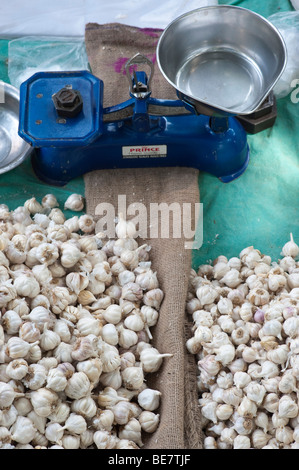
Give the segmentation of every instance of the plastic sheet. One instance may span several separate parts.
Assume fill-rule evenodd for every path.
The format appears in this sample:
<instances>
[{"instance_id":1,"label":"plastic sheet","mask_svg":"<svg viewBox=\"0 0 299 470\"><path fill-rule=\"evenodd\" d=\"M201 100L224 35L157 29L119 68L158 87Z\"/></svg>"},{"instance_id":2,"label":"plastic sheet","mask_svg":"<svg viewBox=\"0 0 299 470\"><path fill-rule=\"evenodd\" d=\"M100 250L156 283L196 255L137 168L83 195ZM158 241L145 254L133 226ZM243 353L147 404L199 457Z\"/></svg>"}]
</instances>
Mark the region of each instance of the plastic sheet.
<instances>
[{"instance_id":1,"label":"plastic sheet","mask_svg":"<svg viewBox=\"0 0 299 470\"><path fill-rule=\"evenodd\" d=\"M274 88L274 92L277 98L282 98L288 95L292 92L297 84L296 80L299 79L299 11L291 11L289 12L281 12L271 15L268 19L280 32L285 42L287 50L287 64L284 72Z\"/></svg>"},{"instance_id":2,"label":"plastic sheet","mask_svg":"<svg viewBox=\"0 0 299 470\"><path fill-rule=\"evenodd\" d=\"M88 60L85 48L84 38L63 38L39 37L29 36L16 39L9 42L8 49L8 73L11 84L18 88L22 82L38 71L61 71L84 70L88 69Z\"/></svg>"},{"instance_id":3,"label":"plastic sheet","mask_svg":"<svg viewBox=\"0 0 299 470\"><path fill-rule=\"evenodd\" d=\"M20 0L12 0L1 3L0 26L1 36L8 38L32 35L43 36L84 36L85 24L89 22L105 23L114 22L140 27L166 27L171 20L185 12L202 6L217 5L218 0L167 0L163 1L157 0L148 1L144 0L112 0L108 2L96 0L54 0L47 2L36 0L28 0L24 2Z\"/></svg>"},{"instance_id":4,"label":"plastic sheet","mask_svg":"<svg viewBox=\"0 0 299 470\"><path fill-rule=\"evenodd\" d=\"M102 23L114 21L124 24L140 27L154 27L163 29L173 20L185 12L202 7L218 4L218 0L180 0L175 2L170 0L165 1L155 0L149 2L134 0L125 1L121 0L120 1L112 0L113 5L107 3L106 6L95 6L86 9L86 22L95 22ZM93 0L88 0L87 3L93 3Z\"/></svg>"},{"instance_id":5,"label":"plastic sheet","mask_svg":"<svg viewBox=\"0 0 299 470\"><path fill-rule=\"evenodd\" d=\"M293 7L295 10L299 10L299 0L291 0L291 3Z\"/></svg>"}]
</instances>

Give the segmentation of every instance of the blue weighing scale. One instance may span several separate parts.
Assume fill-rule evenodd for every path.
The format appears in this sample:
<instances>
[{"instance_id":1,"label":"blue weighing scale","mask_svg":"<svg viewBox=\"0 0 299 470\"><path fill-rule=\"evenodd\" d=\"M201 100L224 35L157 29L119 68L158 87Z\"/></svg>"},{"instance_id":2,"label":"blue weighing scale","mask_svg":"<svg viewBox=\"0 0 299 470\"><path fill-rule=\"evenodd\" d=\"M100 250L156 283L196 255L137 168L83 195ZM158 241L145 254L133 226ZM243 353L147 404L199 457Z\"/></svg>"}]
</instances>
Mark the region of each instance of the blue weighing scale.
<instances>
[{"instance_id":1,"label":"blue weighing scale","mask_svg":"<svg viewBox=\"0 0 299 470\"><path fill-rule=\"evenodd\" d=\"M126 73L129 83L129 99L115 106L103 107L104 82L87 71L63 72L38 72L20 85L19 135L34 148L32 163L35 173L41 180L54 185L64 185L74 178L97 169L165 167L192 167L215 176L225 183L235 180L246 170L249 162L249 149L247 141L248 117L255 112L253 128L262 129L260 120L273 125L273 115L267 116L265 102L286 65L286 49L280 33L266 20L259 15L240 7L225 5L199 8L182 15L171 23L161 34L157 47L157 62L163 76L176 90L178 100L157 99L151 95L151 82L154 69L153 63L139 52L126 63ZM145 73L143 65L150 68L149 76ZM253 32L251 25L257 23Z\"/></svg>"},{"instance_id":2,"label":"blue weighing scale","mask_svg":"<svg viewBox=\"0 0 299 470\"><path fill-rule=\"evenodd\" d=\"M32 166L39 179L51 185L63 186L73 179L88 172L99 169L133 168L140 167L192 167L211 174L227 183L239 177L247 168L249 161L249 149L247 141L247 132L235 116L211 116L198 113L196 107L178 94L181 99L171 100L157 99L151 96L150 84L153 71L153 63L141 54L136 54L126 65L126 71L129 81L129 100L114 106L103 108L104 82L88 71L62 72L38 72L20 85L20 99L19 135L35 149L32 155ZM152 67L149 78L143 70L134 72L130 75L130 66L143 63Z\"/></svg>"}]
</instances>

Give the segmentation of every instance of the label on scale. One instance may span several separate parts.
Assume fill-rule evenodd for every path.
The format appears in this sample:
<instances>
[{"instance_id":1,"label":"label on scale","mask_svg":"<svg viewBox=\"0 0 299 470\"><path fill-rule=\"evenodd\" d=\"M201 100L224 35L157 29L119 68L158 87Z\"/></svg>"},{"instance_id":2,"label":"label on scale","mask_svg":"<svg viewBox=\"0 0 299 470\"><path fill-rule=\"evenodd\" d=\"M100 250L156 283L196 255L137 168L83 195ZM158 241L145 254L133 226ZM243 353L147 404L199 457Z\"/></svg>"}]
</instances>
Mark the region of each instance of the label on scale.
<instances>
[{"instance_id":1,"label":"label on scale","mask_svg":"<svg viewBox=\"0 0 299 470\"><path fill-rule=\"evenodd\" d=\"M135 158L162 158L167 157L167 145L151 145L147 146L123 146L122 149L122 154L123 158L128 159Z\"/></svg>"}]
</instances>

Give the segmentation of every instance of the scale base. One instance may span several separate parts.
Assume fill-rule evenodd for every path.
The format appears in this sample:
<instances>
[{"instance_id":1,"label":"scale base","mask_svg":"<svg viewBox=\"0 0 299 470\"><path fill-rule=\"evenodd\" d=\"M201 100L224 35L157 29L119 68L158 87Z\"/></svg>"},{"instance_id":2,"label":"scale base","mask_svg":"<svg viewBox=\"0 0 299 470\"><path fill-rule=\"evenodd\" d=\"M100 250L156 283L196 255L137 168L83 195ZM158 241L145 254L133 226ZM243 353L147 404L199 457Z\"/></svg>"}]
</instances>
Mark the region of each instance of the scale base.
<instances>
[{"instance_id":1,"label":"scale base","mask_svg":"<svg viewBox=\"0 0 299 470\"><path fill-rule=\"evenodd\" d=\"M135 168L160 167L192 167L204 172L212 174L225 183L230 182L242 175L249 163L249 150L246 133L239 122L234 118L229 118L229 128L223 132L215 133L210 126L210 118L206 116L185 115L181 116L163 117L155 120L157 125L148 132L136 133L128 121L104 124L103 132L99 138L87 146L67 147L46 147L36 148L32 156L32 166L39 179L49 184L57 186L63 186L73 179L88 172L100 169Z\"/></svg>"}]
</instances>

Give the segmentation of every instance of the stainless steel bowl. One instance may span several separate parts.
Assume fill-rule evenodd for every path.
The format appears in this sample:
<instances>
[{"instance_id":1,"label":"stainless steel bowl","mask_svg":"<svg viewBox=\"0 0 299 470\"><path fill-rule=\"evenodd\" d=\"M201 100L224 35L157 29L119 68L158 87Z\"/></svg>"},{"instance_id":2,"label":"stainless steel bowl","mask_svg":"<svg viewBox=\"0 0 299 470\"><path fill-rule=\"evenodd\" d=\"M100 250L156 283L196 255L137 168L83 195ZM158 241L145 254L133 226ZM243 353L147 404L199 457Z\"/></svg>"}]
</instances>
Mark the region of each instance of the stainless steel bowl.
<instances>
[{"instance_id":1,"label":"stainless steel bowl","mask_svg":"<svg viewBox=\"0 0 299 470\"><path fill-rule=\"evenodd\" d=\"M177 91L180 98L194 105L199 113L210 115L245 115L254 112L266 98L280 77L286 65L286 48L283 40L277 29L267 20L258 14L244 8L233 6L221 5L200 8L182 15L169 24L161 35L157 48L157 61L160 69L165 78Z\"/></svg>"},{"instance_id":2,"label":"stainless steel bowl","mask_svg":"<svg viewBox=\"0 0 299 470\"><path fill-rule=\"evenodd\" d=\"M18 89L11 85L0 81L0 87L4 87L0 93L1 98L0 103L0 174L7 172L19 165L32 153L32 147L27 143L18 135L19 117L19 93Z\"/></svg>"}]
</instances>

